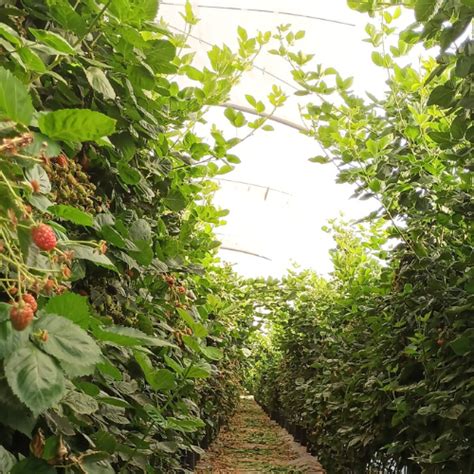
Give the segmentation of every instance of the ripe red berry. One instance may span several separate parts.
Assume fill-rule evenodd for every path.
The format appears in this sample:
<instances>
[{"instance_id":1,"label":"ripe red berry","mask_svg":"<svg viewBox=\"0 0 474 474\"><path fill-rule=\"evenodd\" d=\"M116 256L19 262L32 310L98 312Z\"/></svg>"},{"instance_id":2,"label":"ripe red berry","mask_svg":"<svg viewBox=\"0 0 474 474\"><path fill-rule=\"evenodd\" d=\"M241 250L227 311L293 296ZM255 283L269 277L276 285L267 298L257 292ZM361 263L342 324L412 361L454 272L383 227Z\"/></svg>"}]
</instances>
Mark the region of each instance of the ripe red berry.
<instances>
[{"instance_id":1,"label":"ripe red berry","mask_svg":"<svg viewBox=\"0 0 474 474\"><path fill-rule=\"evenodd\" d=\"M22 331L28 327L33 319L34 313L33 308L29 304L25 304L21 306L17 304L12 307L10 314L10 318L13 328L18 331Z\"/></svg>"},{"instance_id":2,"label":"ripe red berry","mask_svg":"<svg viewBox=\"0 0 474 474\"><path fill-rule=\"evenodd\" d=\"M62 153L56 157L56 163L60 166L64 168L67 168L68 166L68 160L66 156Z\"/></svg>"},{"instance_id":3,"label":"ripe red berry","mask_svg":"<svg viewBox=\"0 0 474 474\"><path fill-rule=\"evenodd\" d=\"M25 294L24 294L22 298L25 303L26 303L32 308L33 312L36 312L38 307L38 306L37 302L35 298L32 294L27 293Z\"/></svg>"},{"instance_id":4,"label":"ripe red berry","mask_svg":"<svg viewBox=\"0 0 474 474\"><path fill-rule=\"evenodd\" d=\"M186 288L183 286L178 286L177 289L178 293L181 294L186 294Z\"/></svg>"},{"instance_id":5,"label":"ripe red berry","mask_svg":"<svg viewBox=\"0 0 474 474\"><path fill-rule=\"evenodd\" d=\"M55 248L57 241L56 236L52 228L45 224L41 224L33 228L32 233L33 242L42 250L49 251Z\"/></svg>"}]
</instances>

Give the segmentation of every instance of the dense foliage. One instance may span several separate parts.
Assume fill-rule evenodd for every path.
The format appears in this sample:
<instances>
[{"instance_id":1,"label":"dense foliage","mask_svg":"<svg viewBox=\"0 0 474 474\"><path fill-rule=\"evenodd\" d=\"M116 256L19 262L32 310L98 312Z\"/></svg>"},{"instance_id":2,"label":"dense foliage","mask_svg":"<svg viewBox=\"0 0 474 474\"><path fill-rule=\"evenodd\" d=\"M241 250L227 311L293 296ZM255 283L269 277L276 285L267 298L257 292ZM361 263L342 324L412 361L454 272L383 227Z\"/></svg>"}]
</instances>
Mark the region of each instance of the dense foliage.
<instances>
[{"instance_id":1,"label":"dense foliage","mask_svg":"<svg viewBox=\"0 0 474 474\"><path fill-rule=\"evenodd\" d=\"M205 142L192 131L209 105L222 103L270 36L263 33L252 39L240 28L238 53L214 46L209 52L210 68L196 69L184 35L172 35L164 25L156 25L158 2L153 0L105 2L56 0L20 1L0 1L0 471L19 473L78 472L176 472L185 467L187 453L199 451L203 437L207 444L232 412L237 401L242 355L240 346L249 324L235 325L239 312L230 296L234 275L215 265L216 242L212 232L226 214L210 203L216 186L210 178L231 170L238 158L229 152L240 140L228 140L213 126L211 143ZM233 124L255 130L264 126L266 118L248 123L242 115L226 112ZM188 4L183 15L188 30L197 20ZM269 96L274 108L285 99L277 88Z\"/></svg>"},{"instance_id":2,"label":"dense foliage","mask_svg":"<svg viewBox=\"0 0 474 474\"><path fill-rule=\"evenodd\" d=\"M289 61L301 95L316 99L302 111L311 135L324 147L326 155L313 158L315 162L333 162L339 169L339 181L354 183L361 198L374 197L380 202L380 209L371 216L373 227L356 232L336 226L336 249L333 254L334 272L329 282L312 274L290 274L281 284L268 308L272 325L271 342L261 354L253 381L258 400L305 430L328 472L366 472L372 468L389 472L407 467L413 472L471 473L474 468L474 400L473 367L474 330L472 326L474 304L472 171L474 44L465 33L472 21L474 8L471 1L417 1L410 2L418 21L400 34L396 34L396 18L402 13L396 2L359 1L348 4L380 20L367 26L368 41L374 46L372 61L387 71L387 93L381 98L368 93L365 99L350 92L351 78L343 79L333 68L311 68L309 56L294 50L297 36L284 27L280 28L279 47L272 52ZM437 60L424 56L419 67L407 63L404 56L418 44L438 48Z\"/></svg>"},{"instance_id":3,"label":"dense foliage","mask_svg":"<svg viewBox=\"0 0 474 474\"><path fill-rule=\"evenodd\" d=\"M0 0L0 471L18 473L185 472L189 453L199 453L235 409L242 373L247 370L248 385L263 405L303 429L328 472L409 471L470 473L474 470L473 304L474 300L472 175L474 43L465 35L474 15L472 0L409 0L403 7L414 8L416 23L398 34L399 1L351 0L348 5L377 19L366 27L374 63L387 71L387 94L358 97L351 90L352 78L342 78L332 67L311 67L312 56L295 49L303 34L282 25L274 36L267 32L250 38L244 28L238 28L238 51L215 46L208 53L209 67L197 69L186 38L197 20L188 3L183 14L187 30L181 35L172 34L165 24L156 23L158 0L80 1L58 0ZM357 197L378 199L381 208L356 227L332 222L334 273L327 280L310 271L292 271L282 280L243 281L216 261L214 229L227 214L211 205L216 176L230 171L240 160L230 152L242 139L226 139L216 126L209 127L211 140L205 141L195 131L209 105L224 105L233 87L265 46L276 41L269 53L282 57L290 67L300 96L309 100L300 108L308 132L325 150L311 161L337 165L340 182L355 184ZM237 128L248 127L247 139L258 129L271 129L266 120L286 101L282 91L274 86L268 98L272 108L267 115L263 101L246 95L258 118L250 123L242 113L227 107L224 115ZM406 63L410 50L436 48L437 59L424 56L419 67Z\"/></svg>"}]
</instances>

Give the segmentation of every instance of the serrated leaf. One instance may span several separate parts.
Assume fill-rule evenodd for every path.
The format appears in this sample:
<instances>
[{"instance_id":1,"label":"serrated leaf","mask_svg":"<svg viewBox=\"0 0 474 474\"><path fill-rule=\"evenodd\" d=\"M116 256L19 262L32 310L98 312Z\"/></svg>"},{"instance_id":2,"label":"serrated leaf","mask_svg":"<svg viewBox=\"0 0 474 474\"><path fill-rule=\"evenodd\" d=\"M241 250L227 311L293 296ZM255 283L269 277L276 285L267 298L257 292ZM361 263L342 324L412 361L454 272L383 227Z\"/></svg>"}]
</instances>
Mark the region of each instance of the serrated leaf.
<instances>
[{"instance_id":1,"label":"serrated leaf","mask_svg":"<svg viewBox=\"0 0 474 474\"><path fill-rule=\"evenodd\" d=\"M149 223L144 219L138 219L131 224L129 232L129 236L131 240L136 241L151 241L153 236L151 227Z\"/></svg>"},{"instance_id":2,"label":"serrated leaf","mask_svg":"<svg viewBox=\"0 0 474 474\"><path fill-rule=\"evenodd\" d=\"M163 201L166 206L170 209L176 212L178 212L182 210L186 207L186 203L185 199L183 195L180 191L176 190L172 190Z\"/></svg>"},{"instance_id":3,"label":"serrated leaf","mask_svg":"<svg viewBox=\"0 0 474 474\"><path fill-rule=\"evenodd\" d=\"M6 321L8 321L10 317L10 311L12 306L10 304L2 302L0 302L0 323ZM0 335L0 342L1 340L2 339Z\"/></svg>"},{"instance_id":4,"label":"serrated leaf","mask_svg":"<svg viewBox=\"0 0 474 474\"><path fill-rule=\"evenodd\" d=\"M200 352L201 348L198 341L193 337L188 335L183 335L182 338L183 341L186 346L193 351L193 352L198 353Z\"/></svg>"},{"instance_id":5,"label":"serrated leaf","mask_svg":"<svg viewBox=\"0 0 474 474\"><path fill-rule=\"evenodd\" d=\"M33 344L29 344L13 353L5 359L5 374L8 382L12 390L19 399L36 415L37 415L56 404L60 400L64 394L65 388L65 383L63 373L58 364L52 357L38 349Z\"/></svg>"},{"instance_id":6,"label":"serrated leaf","mask_svg":"<svg viewBox=\"0 0 474 474\"><path fill-rule=\"evenodd\" d=\"M97 449L111 453L111 454L115 452L117 441L115 437L107 431L100 430L95 433L91 436L96 445Z\"/></svg>"},{"instance_id":7,"label":"serrated leaf","mask_svg":"<svg viewBox=\"0 0 474 474\"><path fill-rule=\"evenodd\" d=\"M113 327L101 328L94 328L93 332L95 337L100 340L110 342L127 347L140 346L140 345L162 347L176 347L174 344L162 339L150 336L137 329L119 326L111 326Z\"/></svg>"},{"instance_id":8,"label":"serrated leaf","mask_svg":"<svg viewBox=\"0 0 474 474\"><path fill-rule=\"evenodd\" d=\"M38 41L52 48L58 52L68 55L74 55L78 52L69 44L69 42L59 35L53 32L34 28L29 28L29 30Z\"/></svg>"},{"instance_id":9,"label":"serrated leaf","mask_svg":"<svg viewBox=\"0 0 474 474\"><path fill-rule=\"evenodd\" d=\"M166 355L165 354L164 359L167 365L173 369L176 373L181 374L183 371L184 370L179 363L174 360Z\"/></svg>"},{"instance_id":10,"label":"serrated leaf","mask_svg":"<svg viewBox=\"0 0 474 474\"><path fill-rule=\"evenodd\" d=\"M427 21L434 12L438 0L417 0L415 7L415 16L417 21L422 22Z\"/></svg>"},{"instance_id":11,"label":"serrated leaf","mask_svg":"<svg viewBox=\"0 0 474 474\"><path fill-rule=\"evenodd\" d=\"M2 424L20 432L30 437L36 423L36 419L25 405L23 405L13 393L7 383L0 384L0 404L1 422Z\"/></svg>"},{"instance_id":12,"label":"serrated leaf","mask_svg":"<svg viewBox=\"0 0 474 474\"><path fill-rule=\"evenodd\" d=\"M176 378L175 374L167 369L159 369L152 374L152 383L150 383L153 389L157 391L164 390L170 390L176 387Z\"/></svg>"},{"instance_id":13,"label":"serrated leaf","mask_svg":"<svg viewBox=\"0 0 474 474\"><path fill-rule=\"evenodd\" d=\"M0 473L2 474L6 474L10 472L12 468L17 462L17 460L15 456L1 445L0 446Z\"/></svg>"},{"instance_id":14,"label":"serrated leaf","mask_svg":"<svg viewBox=\"0 0 474 474\"><path fill-rule=\"evenodd\" d=\"M11 474L56 474L56 469L48 464L45 460L30 457L25 459L24 459L14 466L10 473Z\"/></svg>"},{"instance_id":15,"label":"serrated leaf","mask_svg":"<svg viewBox=\"0 0 474 474\"><path fill-rule=\"evenodd\" d=\"M454 91L445 86L436 86L432 91L430 95L428 100L427 105L438 105L442 107L448 107L451 103L453 99L454 95Z\"/></svg>"},{"instance_id":16,"label":"serrated leaf","mask_svg":"<svg viewBox=\"0 0 474 474\"><path fill-rule=\"evenodd\" d=\"M90 67L85 70L85 74L89 83L93 89L100 93L107 99L113 100L116 96L115 91L103 70L97 67Z\"/></svg>"},{"instance_id":17,"label":"serrated leaf","mask_svg":"<svg viewBox=\"0 0 474 474\"><path fill-rule=\"evenodd\" d=\"M28 340L28 336L30 331L29 329L20 332L13 329L10 321L9 320L9 312L8 314L8 320L0 322L0 360L6 357L12 353L24 344Z\"/></svg>"},{"instance_id":18,"label":"serrated leaf","mask_svg":"<svg viewBox=\"0 0 474 474\"><path fill-rule=\"evenodd\" d=\"M201 347L201 352L208 358L216 361L222 359L223 355L222 351L215 347L206 346L208 347Z\"/></svg>"},{"instance_id":19,"label":"serrated leaf","mask_svg":"<svg viewBox=\"0 0 474 474\"><path fill-rule=\"evenodd\" d=\"M94 222L93 217L89 214L81 210L74 207L67 205L62 204L58 205L49 206L48 211L55 216L60 218L71 222L75 224L80 225L92 227Z\"/></svg>"},{"instance_id":20,"label":"serrated leaf","mask_svg":"<svg viewBox=\"0 0 474 474\"><path fill-rule=\"evenodd\" d=\"M99 408L97 401L92 397L84 393L76 391L71 391L66 394L61 403L65 404L72 408L74 412L87 415L96 412Z\"/></svg>"},{"instance_id":21,"label":"serrated leaf","mask_svg":"<svg viewBox=\"0 0 474 474\"><path fill-rule=\"evenodd\" d=\"M75 258L87 260L105 268L115 271L118 269L115 266L106 255L101 254L98 250L88 246L77 244L72 245L68 245L68 249L74 251Z\"/></svg>"},{"instance_id":22,"label":"serrated leaf","mask_svg":"<svg viewBox=\"0 0 474 474\"><path fill-rule=\"evenodd\" d=\"M316 157L309 158L309 161L314 163L325 164L330 162L329 158L328 158L324 156L314 156Z\"/></svg>"},{"instance_id":23,"label":"serrated leaf","mask_svg":"<svg viewBox=\"0 0 474 474\"><path fill-rule=\"evenodd\" d=\"M28 181L30 182L34 180L39 184L39 189L41 193L49 193L51 190L51 186L50 181L48 175L44 169L39 165L35 165L27 170L25 174Z\"/></svg>"},{"instance_id":24,"label":"serrated leaf","mask_svg":"<svg viewBox=\"0 0 474 474\"><path fill-rule=\"evenodd\" d=\"M0 66L0 119L9 120L26 125L30 125L34 110L31 98L25 85L8 70Z\"/></svg>"},{"instance_id":25,"label":"serrated leaf","mask_svg":"<svg viewBox=\"0 0 474 474\"><path fill-rule=\"evenodd\" d=\"M161 39L157 40L146 41L147 48L145 51L147 64L152 68L155 73L172 73L176 71L176 66L170 62L176 57L176 48L170 41Z\"/></svg>"},{"instance_id":26,"label":"serrated leaf","mask_svg":"<svg viewBox=\"0 0 474 474\"><path fill-rule=\"evenodd\" d=\"M117 381L121 381L122 379L122 374L119 369L118 369L107 360L104 360L106 361L100 363L96 366L100 373L101 373L108 376Z\"/></svg>"},{"instance_id":27,"label":"serrated leaf","mask_svg":"<svg viewBox=\"0 0 474 474\"><path fill-rule=\"evenodd\" d=\"M34 326L34 330L46 330L48 334L47 341L41 343L42 350L63 362L80 366L89 366L98 363L101 355L100 349L93 339L80 327L64 317L56 315L48 314L35 321Z\"/></svg>"},{"instance_id":28,"label":"serrated leaf","mask_svg":"<svg viewBox=\"0 0 474 474\"><path fill-rule=\"evenodd\" d=\"M89 306L87 302L87 298L71 292L66 292L60 295L57 295L49 299L44 309L48 313L53 313L66 318L82 328L87 329L89 325L90 315Z\"/></svg>"},{"instance_id":29,"label":"serrated leaf","mask_svg":"<svg viewBox=\"0 0 474 474\"><path fill-rule=\"evenodd\" d=\"M461 335L449 343L449 345L456 354L460 356L463 356L473 351L474 349L474 330L468 329Z\"/></svg>"},{"instance_id":30,"label":"serrated leaf","mask_svg":"<svg viewBox=\"0 0 474 474\"><path fill-rule=\"evenodd\" d=\"M25 65L29 69L35 72L42 73L46 72L47 70L46 66L40 57L40 56L35 53L31 48L27 47L23 47L19 49L18 48L17 52Z\"/></svg>"},{"instance_id":31,"label":"serrated leaf","mask_svg":"<svg viewBox=\"0 0 474 474\"><path fill-rule=\"evenodd\" d=\"M190 417L183 419L179 419L174 417L170 417L166 419L166 427L177 431L186 432L194 432L201 428L205 427L204 421L199 418L195 417Z\"/></svg>"},{"instance_id":32,"label":"serrated leaf","mask_svg":"<svg viewBox=\"0 0 474 474\"><path fill-rule=\"evenodd\" d=\"M206 378L210 376L211 372L210 367L205 367L202 365L198 366L192 366L190 370L188 372L187 377L192 379L195 378Z\"/></svg>"},{"instance_id":33,"label":"serrated leaf","mask_svg":"<svg viewBox=\"0 0 474 474\"><path fill-rule=\"evenodd\" d=\"M137 185L141 181L142 177L141 173L136 169L131 166L126 162L122 161L117 164L117 170L121 179L125 184L132 185Z\"/></svg>"},{"instance_id":34,"label":"serrated leaf","mask_svg":"<svg viewBox=\"0 0 474 474\"><path fill-rule=\"evenodd\" d=\"M20 46L22 43L21 39L16 31L8 25L4 23L0 22L0 35L8 41L16 46Z\"/></svg>"},{"instance_id":35,"label":"serrated leaf","mask_svg":"<svg viewBox=\"0 0 474 474\"><path fill-rule=\"evenodd\" d=\"M101 113L86 109L62 109L52 112L44 113L40 116L38 122L41 132L53 139L77 142L92 141L114 133L115 129L116 120L109 117Z\"/></svg>"},{"instance_id":36,"label":"serrated leaf","mask_svg":"<svg viewBox=\"0 0 474 474\"><path fill-rule=\"evenodd\" d=\"M150 21L155 19L158 11L158 0L115 0L109 4L109 11L123 23L139 24L143 21Z\"/></svg>"}]
</instances>

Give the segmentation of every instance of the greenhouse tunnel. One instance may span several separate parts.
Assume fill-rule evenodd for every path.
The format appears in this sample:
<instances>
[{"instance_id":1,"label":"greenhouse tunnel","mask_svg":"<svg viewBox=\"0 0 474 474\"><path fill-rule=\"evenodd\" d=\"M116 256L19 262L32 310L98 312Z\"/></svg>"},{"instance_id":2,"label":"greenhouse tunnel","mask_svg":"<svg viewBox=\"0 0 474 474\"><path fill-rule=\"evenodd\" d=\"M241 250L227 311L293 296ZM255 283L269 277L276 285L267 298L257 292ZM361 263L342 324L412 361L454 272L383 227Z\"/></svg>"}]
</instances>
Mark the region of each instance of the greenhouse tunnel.
<instances>
[{"instance_id":1,"label":"greenhouse tunnel","mask_svg":"<svg viewBox=\"0 0 474 474\"><path fill-rule=\"evenodd\" d=\"M473 203L474 83L473 0L240 0L0 0L0 474L216 473L411 474L474 474L474 207Z\"/></svg>"}]
</instances>

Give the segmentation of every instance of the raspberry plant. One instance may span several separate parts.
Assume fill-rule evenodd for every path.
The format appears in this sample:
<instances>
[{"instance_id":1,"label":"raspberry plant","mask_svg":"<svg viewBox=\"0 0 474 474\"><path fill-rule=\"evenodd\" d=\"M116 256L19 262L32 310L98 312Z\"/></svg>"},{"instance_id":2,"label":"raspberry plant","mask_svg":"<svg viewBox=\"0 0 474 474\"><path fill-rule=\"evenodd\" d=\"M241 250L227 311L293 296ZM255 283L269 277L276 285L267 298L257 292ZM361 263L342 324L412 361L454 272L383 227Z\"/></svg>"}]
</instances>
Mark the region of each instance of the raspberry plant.
<instances>
[{"instance_id":1,"label":"raspberry plant","mask_svg":"<svg viewBox=\"0 0 474 474\"><path fill-rule=\"evenodd\" d=\"M241 28L238 53L215 46L209 52L209 67L200 71L195 67L184 36L172 34L164 24L155 24L159 4L156 0L100 2L58 0L50 2L3 2L0 6L0 322L0 466L13 472L171 472L183 468L203 438L211 439L232 412L238 397L237 387L241 356L233 343L248 329L234 326L230 299L216 282L229 276L215 265L216 242L212 231L227 213L212 206L213 177L230 171L239 159L229 151L242 140L225 138L215 126L207 143L193 130L209 106L226 102L230 92L270 38L270 32L251 37ZM248 137L266 125L266 116L249 123L241 114L225 113L236 127L249 126ZM286 98L276 87L268 97L275 110ZM198 21L188 4L183 15L188 29ZM182 76L193 85L181 87L175 77Z\"/></svg>"}]
</instances>

